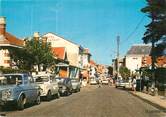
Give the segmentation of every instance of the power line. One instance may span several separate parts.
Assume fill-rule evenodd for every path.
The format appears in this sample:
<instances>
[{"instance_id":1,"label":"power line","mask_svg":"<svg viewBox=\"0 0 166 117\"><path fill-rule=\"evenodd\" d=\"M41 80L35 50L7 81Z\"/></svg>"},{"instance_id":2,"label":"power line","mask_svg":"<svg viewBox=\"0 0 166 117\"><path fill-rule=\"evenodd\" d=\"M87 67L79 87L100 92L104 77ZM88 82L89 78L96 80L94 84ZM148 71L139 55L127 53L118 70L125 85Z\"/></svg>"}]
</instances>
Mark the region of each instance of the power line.
<instances>
[{"instance_id":1,"label":"power line","mask_svg":"<svg viewBox=\"0 0 166 117\"><path fill-rule=\"evenodd\" d=\"M128 41L133 35L133 33L134 35L136 31L142 23L146 15L144 15L138 23L132 32L129 34L125 40L124 39L122 44L121 42L121 45L127 42L128 42Z\"/></svg>"}]
</instances>

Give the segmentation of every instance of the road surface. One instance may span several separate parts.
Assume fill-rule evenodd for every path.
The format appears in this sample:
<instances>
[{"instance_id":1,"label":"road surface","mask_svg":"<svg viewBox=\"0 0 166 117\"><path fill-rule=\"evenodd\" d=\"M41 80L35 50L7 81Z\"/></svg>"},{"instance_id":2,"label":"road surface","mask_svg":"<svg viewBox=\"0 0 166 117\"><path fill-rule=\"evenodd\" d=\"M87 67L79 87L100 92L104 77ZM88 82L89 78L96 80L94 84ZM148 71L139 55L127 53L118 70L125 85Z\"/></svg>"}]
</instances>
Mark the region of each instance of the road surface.
<instances>
[{"instance_id":1,"label":"road surface","mask_svg":"<svg viewBox=\"0 0 166 117\"><path fill-rule=\"evenodd\" d=\"M49 102L45 101L38 105L28 107L22 111L11 110L2 112L0 113L5 113L7 117L166 117L166 114L161 110L159 110L136 97L135 97L128 92L121 89L117 89L113 87L105 86L99 88L96 86L89 86L84 88L83 88L81 92L77 93L73 93L73 94L67 97L61 97L60 99L56 99Z\"/></svg>"}]
</instances>

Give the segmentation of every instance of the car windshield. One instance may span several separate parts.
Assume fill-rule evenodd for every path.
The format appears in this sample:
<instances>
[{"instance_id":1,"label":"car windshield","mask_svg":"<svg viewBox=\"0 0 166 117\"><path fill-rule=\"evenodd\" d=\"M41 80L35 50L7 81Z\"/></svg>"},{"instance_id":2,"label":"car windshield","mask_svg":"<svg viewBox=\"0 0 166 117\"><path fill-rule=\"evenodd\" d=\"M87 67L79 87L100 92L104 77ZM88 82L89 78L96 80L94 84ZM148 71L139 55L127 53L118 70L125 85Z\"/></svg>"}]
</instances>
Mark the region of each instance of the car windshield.
<instances>
[{"instance_id":1,"label":"car windshield","mask_svg":"<svg viewBox=\"0 0 166 117\"><path fill-rule=\"evenodd\" d=\"M21 75L5 75L5 77L2 81L1 79L1 84L5 85L12 84L16 84L16 81L20 81L20 83L22 83L22 79Z\"/></svg>"},{"instance_id":2,"label":"car windshield","mask_svg":"<svg viewBox=\"0 0 166 117\"><path fill-rule=\"evenodd\" d=\"M45 76L39 76L36 78L36 82L48 82L49 81L49 77Z\"/></svg>"}]
</instances>

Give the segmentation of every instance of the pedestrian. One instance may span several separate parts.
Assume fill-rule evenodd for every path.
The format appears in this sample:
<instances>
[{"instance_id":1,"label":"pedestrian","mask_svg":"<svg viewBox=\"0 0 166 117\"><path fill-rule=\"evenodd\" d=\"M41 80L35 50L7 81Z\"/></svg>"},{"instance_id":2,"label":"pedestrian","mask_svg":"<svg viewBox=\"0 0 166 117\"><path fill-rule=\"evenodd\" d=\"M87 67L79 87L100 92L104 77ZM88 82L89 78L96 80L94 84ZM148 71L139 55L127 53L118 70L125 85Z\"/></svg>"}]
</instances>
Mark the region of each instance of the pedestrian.
<instances>
[{"instance_id":1,"label":"pedestrian","mask_svg":"<svg viewBox=\"0 0 166 117\"><path fill-rule=\"evenodd\" d=\"M136 92L136 78L134 76L132 83L132 85L134 93Z\"/></svg>"},{"instance_id":2,"label":"pedestrian","mask_svg":"<svg viewBox=\"0 0 166 117\"><path fill-rule=\"evenodd\" d=\"M99 82L98 87L100 88L102 86L102 82L101 78L99 78Z\"/></svg>"}]
</instances>

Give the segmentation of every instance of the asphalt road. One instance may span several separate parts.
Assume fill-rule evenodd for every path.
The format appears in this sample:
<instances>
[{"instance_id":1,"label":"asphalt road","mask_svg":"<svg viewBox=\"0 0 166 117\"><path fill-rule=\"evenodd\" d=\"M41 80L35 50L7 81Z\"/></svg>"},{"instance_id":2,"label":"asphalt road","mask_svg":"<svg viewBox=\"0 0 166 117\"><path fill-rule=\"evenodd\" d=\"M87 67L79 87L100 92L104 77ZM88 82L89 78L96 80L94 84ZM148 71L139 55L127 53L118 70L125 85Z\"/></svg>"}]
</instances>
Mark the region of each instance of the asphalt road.
<instances>
[{"instance_id":1,"label":"asphalt road","mask_svg":"<svg viewBox=\"0 0 166 117\"><path fill-rule=\"evenodd\" d=\"M53 100L49 102L44 101L39 105L28 107L22 111L17 111L15 110L2 112L0 113L5 113L7 117L166 117L166 114L162 111L148 104L136 97L135 97L128 92L123 90L114 88L115 87L104 86L100 88L96 86L89 86L87 87L82 89L82 91L78 93L75 93L67 97L61 97L63 98Z\"/></svg>"}]
</instances>

